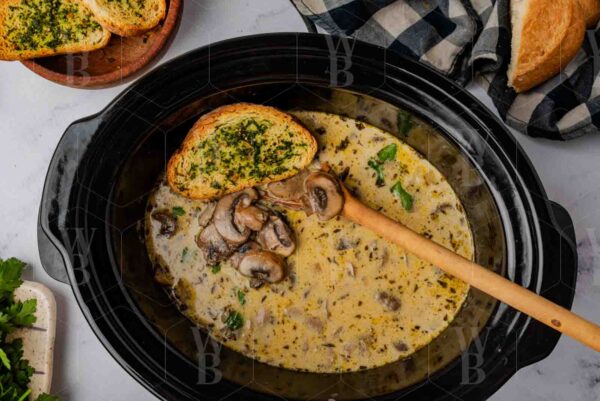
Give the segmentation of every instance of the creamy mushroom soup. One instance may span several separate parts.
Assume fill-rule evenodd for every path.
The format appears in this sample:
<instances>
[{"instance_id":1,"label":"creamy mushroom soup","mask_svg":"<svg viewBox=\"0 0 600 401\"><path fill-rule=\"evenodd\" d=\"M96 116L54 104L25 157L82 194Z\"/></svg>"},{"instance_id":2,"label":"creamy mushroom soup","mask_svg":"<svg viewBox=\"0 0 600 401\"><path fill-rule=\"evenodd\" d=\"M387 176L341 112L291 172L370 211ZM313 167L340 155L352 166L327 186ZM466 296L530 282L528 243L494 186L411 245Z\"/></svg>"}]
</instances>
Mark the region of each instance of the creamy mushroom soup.
<instances>
[{"instance_id":1,"label":"creamy mushroom soup","mask_svg":"<svg viewBox=\"0 0 600 401\"><path fill-rule=\"evenodd\" d=\"M315 372L343 372L372 368L405 358L426 345L446 328L461 308L469 289L468 285L444 274L441 270L409 254L397 246L339 216L327 221L320 221L317 216L258 200L256 206L270 215L260 224L285 224L293 241L293 248L280 247L278 255L259 263L273 267L263 274L260 283L244 274L243 269L250 271L259 261L247 257L240 262L239 251L225 260L198 248L214 234L214 224L208 222L215 213L215 202L189 200L173 193L162 180L149 200L146 222L147 246L156 269L156 279L171 289L184 314L226 346L265 363L285 368ZM319 112L298 111L292 113L313 133L319 144L315 167L327 164L363 202L470 259L474 253L472 237L465 213L455 193L441 174L423 157L399 139L381 130L356 120ZM251 236L243 247L254 249L258 246ZM417 135L420 128L416 123L409 135ZM237 201L255 198L253 193ZM264 246L265 238L255 238Z\"/></svg>"}]
</instances>

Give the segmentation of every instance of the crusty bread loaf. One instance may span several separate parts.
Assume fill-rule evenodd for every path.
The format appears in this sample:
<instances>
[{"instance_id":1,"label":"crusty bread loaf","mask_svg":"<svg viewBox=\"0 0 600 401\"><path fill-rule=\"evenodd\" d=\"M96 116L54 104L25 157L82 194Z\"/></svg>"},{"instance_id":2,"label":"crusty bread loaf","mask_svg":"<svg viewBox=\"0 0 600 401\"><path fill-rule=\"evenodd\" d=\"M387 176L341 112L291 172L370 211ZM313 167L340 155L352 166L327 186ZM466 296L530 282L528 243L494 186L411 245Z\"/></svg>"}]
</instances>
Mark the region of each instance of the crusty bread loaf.
<instances>
[{"instance_id":1,"label":"crusty bread loaf","mask_svg":"<svg viewBox=\"0 0 600 401\"><path fill-rule=\"evenodd\" d=\"M600 0L578 0L580 5L588 28L592 28L595 27L600 19Z\"/></svg>"},{"instance_id":2,"label":"crusty bread loaf","mask_svg":"<svg viewBox=\"0 0 600 401\"><path fill-rule=\"evenodd\" d=\"M83 0L88 6L98 21L109 30L114 33L121 36L135 36L147 31L157 26L165 16L166 12L166 0Z\"/></svg>"},{"instance_id":3,"label":"crusty bread loaf","mask_svg":"<svg viewBox=\"0 0 600 401\"><path fill-rule=\"evenodd\" d=\"M110 32L102 27L93 17L88 8L77 0L0 0L0 60L21 60L38 57L60 54L95 50L103 47L109 42Z\"/></svg>"},{"instance_id":4,"label":"crusty bread loaf","mask_svg":"<svg viewBox=\"0 0 600 401\"><path fill-rule=\"evenodd\" d=\"M511 0L512 46L511 62L508 71L509 84L518 92L526 91L555 75L571 61L581 47L584 37L586 27L581 8L577 0Z\"/></svg>"},{"instance_id":5,"label":"crusty bread loaf","mask_svg":"<svg viewBox=\"0 0 600 401\"><path fill-rule=\"evenodd\" d=\"M210 199L248 187L280 180L290 177L310 164L317 150L317 143L311 133L288 114L271 107L244 103L223 106L201 117L193 126L180 147L170 159L167 169L167 180L173 191L193 199Z\"/></svg>"}]
</instances>

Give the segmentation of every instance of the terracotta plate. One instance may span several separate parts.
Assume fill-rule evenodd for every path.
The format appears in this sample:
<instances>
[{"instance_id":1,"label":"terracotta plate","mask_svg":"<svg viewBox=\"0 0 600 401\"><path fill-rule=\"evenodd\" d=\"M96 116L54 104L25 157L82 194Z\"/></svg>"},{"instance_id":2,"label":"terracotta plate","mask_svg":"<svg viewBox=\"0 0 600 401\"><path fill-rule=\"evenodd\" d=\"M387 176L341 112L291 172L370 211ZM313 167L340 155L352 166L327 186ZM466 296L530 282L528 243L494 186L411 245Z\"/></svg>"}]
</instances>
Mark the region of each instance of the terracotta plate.
<instances>
[{"instance_id":1,"label":"terracotta plate","mask_svg":"<svg viewBox=\"0 0 600 401\"><path fill-rule=\"evenodd\" d=\"M77 88L100 88L120 84L127 78L131 79L135 73L139 72L157 58L166 48L177 29L183 5L183 0L167 0L167 16L156 28L139 36L131 37L121 37L113 34L108 45L104 48L90 52L61 55L22 61L24 65L37 74L56 83Z\"/></svg>"}]
</instances>

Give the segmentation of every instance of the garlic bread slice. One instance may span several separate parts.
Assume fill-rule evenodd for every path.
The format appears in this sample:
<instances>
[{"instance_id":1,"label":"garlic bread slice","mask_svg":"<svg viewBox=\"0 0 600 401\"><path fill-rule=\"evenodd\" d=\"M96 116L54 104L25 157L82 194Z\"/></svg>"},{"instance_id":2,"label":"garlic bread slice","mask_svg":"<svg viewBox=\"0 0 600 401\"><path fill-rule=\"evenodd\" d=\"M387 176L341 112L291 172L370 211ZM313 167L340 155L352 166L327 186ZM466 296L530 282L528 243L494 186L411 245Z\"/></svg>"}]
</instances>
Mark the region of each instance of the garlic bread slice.
<instances>
[{"instance_id":1,"label":"garlic bread slice","mask_svg":"<svg viewBox=\"0 0 600 401\"><path fill-rule=\"evenodd\" d=\"M192 199L209 199L254 186L284 179L292 176L310 164L317 150L317 144L311 133L291 116L272 107L243 103L238 103L221 107L201 117L192 128L180 147L170 159L167 169L167 180L173 191Z\"/></svg>"},{"instance_id":2,"label":"garlic bread slice","mask_svg":"<svg viewBox=\"0 0 600 401\"><path fill-rule=\"evenodd\" d=\"M135 36L150 30L157 26L161 20L165 18L167 5L165 0L83 0L88 6L100 23L110 31L120 36Z\"/></svg>"},{"instance_id":3,"label":"garlic bread slice","mask_svg":"<svg viewBox=\"0 0 600 401\"><path fill-rule=\"evenodd\" d=\"M92 51L106 46L110 38L110 32L102 27L95 19L87 7L78 0L1 0L0 5L0 60L21 60L59 54Z\"/></svg>"}]
</instances>

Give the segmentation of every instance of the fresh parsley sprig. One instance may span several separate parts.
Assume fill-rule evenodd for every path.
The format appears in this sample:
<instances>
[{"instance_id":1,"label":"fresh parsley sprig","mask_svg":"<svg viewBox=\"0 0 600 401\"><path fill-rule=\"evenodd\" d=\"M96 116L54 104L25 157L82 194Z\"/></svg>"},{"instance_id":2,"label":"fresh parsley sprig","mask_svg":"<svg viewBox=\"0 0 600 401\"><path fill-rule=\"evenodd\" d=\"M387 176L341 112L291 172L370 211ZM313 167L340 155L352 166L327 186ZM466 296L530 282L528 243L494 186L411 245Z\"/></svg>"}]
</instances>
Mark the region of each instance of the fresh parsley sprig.
<instances>
[{"instance_id":1,"label":"fresh parsley sprig","mask_svg":"<svg viewBox=\"0 0 600 401\"><path fill-rule=\"evenodd\" d=\"M413 207L413 203L414 201L412 195L405 190L401 184L398 180L390 189L393 195L400 199L401 203L403 207L406 211L411 211Z\"/></svg>"},{"instance_id":2,"label":"fresh parsley sprig","mask_svg":"<svg viewBox=\"0 0 600 401\"><path fill-rule=\"evenodd\" d=\"M34 369L29 365L29 361L23 358L23 341L19 338L9 340L7 336L19 327L28 327L34 324L36 320L35 312L38 304L34 298L22 302L14 300L14 291L23 283L21 276L25 263L15 258L5 260L0 259L0 401L32 401L29 385ZM58 397L50 395L44 393L38 396L34 401L58 401Z\"/></svg>"},{"instance_id":3,"label":"fresh parsley sprig","mask_svg":"<svg viewBox=\"0 0 600 401\"><path fill-rule=\"evenodd\" d=\"M376 185L379 187L385 186L384 164L386 161L390 161L395 160L397 151L397 145L394 143L391 144L386 146L380 150L377 154L377 159L372 158L368 160L368 166L375 170L376 176Z\"/></svg>"}]
</instances>

